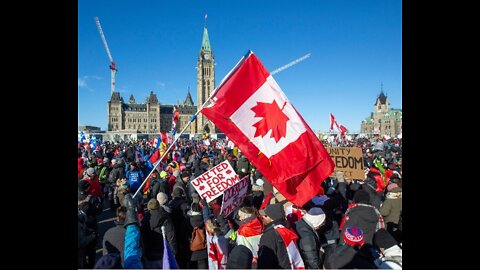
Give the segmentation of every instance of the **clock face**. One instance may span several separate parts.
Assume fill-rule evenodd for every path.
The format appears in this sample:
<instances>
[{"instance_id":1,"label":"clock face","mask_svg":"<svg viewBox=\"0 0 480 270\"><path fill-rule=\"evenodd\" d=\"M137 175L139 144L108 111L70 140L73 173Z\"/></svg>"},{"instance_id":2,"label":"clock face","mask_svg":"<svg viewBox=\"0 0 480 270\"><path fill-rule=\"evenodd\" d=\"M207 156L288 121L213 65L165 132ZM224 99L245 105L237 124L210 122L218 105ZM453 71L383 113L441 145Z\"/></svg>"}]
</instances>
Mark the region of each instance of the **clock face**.
<instances>
[{"instance_id":1,"label":"clock face","mask_svg":"<svg viewBox=\"0 0 480 270\"><path fill-rule=\"evenodd\" d=\"M207 54L205 54L204 57L205 60L209 60L209 55Z\"/></svg>"}]
</instances>

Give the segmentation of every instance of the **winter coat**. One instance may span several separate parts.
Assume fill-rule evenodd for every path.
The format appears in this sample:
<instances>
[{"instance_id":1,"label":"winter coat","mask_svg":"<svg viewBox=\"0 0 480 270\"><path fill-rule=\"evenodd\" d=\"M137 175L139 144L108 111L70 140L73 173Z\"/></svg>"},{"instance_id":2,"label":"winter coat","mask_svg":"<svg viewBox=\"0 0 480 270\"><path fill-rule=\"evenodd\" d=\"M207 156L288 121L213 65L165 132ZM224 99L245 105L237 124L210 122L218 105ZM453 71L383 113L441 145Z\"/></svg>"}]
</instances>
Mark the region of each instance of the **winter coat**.
<instances>
[{"instance_id":1,"label":"winter coat","mask_svg":"<svg viewBox=\"0 0 480 270\"><path fill-rule=\"evenodd\" d=\"M185 200L181 198L174 198L169 202L168 206L172 211L170 215L173 223L175 227L176 234L177 250L184 252L186 249L189 253L189 238L190 240L192 230L189 223L189 218L187 214L189 207L185 202Z\"/></svg>"},{"instance_id":2,"label":"winter coat","mask_svg":"<svg viewBox=\"0 0 480 270\"><path fill-rule=\"evenodd\" d=\"M396 225L398 224L400 218L400 214L402 209L402 190L400 187L396 187L391 190L391 191L387 193L387 198L379 209L381 214L384 218L384 222L387 223L392 223Z\"/></svg>"},{"instance_id":3,"label":"winter coat","mask_svg":"<svg viewBox=\"0 0 480 270\"><path fill-rule=\"evenodd\" d=\"M125 178L125 168L123 163L121 164L119 164L115 163L112 170L109 175L108 181L111 183L116 183L117 178L118 179Z\"/></svg>"},{"instance_id":4,"label":"winter coat","mask_svg":"<svg viewBox=\"0 0 480 270\"><path fill-rule=\"evenodd\" d=\"M305 265L305 269L321 269L320 260L321 258L319 252L321 247L320 242L319 236L315 230L302 218L295 223L295 229L300 239L297 241L297 245Z\"/></svg>"},{"instance_id":5,"label":"winter coat","mask_svg":"<svg viewBox=\"0 0 480 270\"><path fill-rule=\"evenodd\" d=\"M90 194L97 197L102 197L103 195L103 194L99 180L97 175L96 175L92 178L91 178L86 175L85 175L83 179L90 183L90 187L89 194Z\"/></svg>"},{"instance_id":6,"label":"winter coat","mask_svg":"<svg viewBox=\"0 0 480 270\"><path fill-rule=\"evenodd\" d=\"M77 228L78 232L78 268L80 269L85 267L84 263L86 254L86 250L87 246L91 244L94 240L95 242L95 237L92 230L89 230L86 224L86 214L79 210L78 213L78 224Z\"/></svg>"},{"instance_id":7,"label":"winter coat","mask_svg":"<svg viewBox=\"0 0 480 270\"><path fill-rule=\"evenodd\" d=\"M368 252L369 251L359 250L351 246L346 244L342 244L328 251L325 256L325 261L324 265L325 269L375 269L377 268L374 262L374 260Z\"/></svg>"},{"instance_id":8,"label":"winter coat","mask_svg":"<svg viewBox=\"0 0 480 270\"><path fill-rule=\"evenodd\" d=\"M85 194L87 193L82 192L78 192L78 202L82 201L82 202L78 207L79 211L80 210L84 212L86 216L86 220L85 222L87 227L96 231L97 229L97 220L96 216L102 213L103 208L101 202L98 197L97 197L90 195Z\"/></svg>"},{"instance_id":9,"label":"winter coat","mask_svg":"<svg viewBox=\"0 0 480 270\"><path fill-rule=\"evenodd\" d=\"M175 228L169 213L162 207L158 208L160 209L150 210L141 221L141 228L143 243L143 248L144 254L148 260L161 260L163 256L164 249L163 238L161 227L165 225L165 235L171 247L174 256L177 252L177 246L175 234Z\"/></svg>"},{"instance_id":10,"label":"winter coat","mask_svg":"<svg viewBox=\"0 0 480 270\"><path fill-rule=\"evenodd\" d=\"M190 219L190 224L192 228L198 227L204 230L205 231L204 221L203 220L202 213L189 211L188 215ZM197 261L207 259L207 250L206 248L201 250L195 251L193 251L191 255L191 261ZM191 231L190 233L190 238L191 236ZM206 231L205 234L206 236Z\"/></svg>"},{"instance_id":11,"label":"winter coat","mask_svg":"<svg viewBox=\"0 0 480 270\"><path fill-rule=\"evenodd\" d=\"M259 246L257 266L258 269L291 269L290 262L287 252L285 244L280 236L274 228L274 225L278 224L278 222L271 222L265 227L264 231L260 240Z\"/></svg>"},{"instance_id":12,"label":"winter coat","mask_svg":"<svg viewBox=\"0 0 480 270\"><path fill-rule=\"evenodd\" d=\"M106 231L103 237L103 244L102 242L103 250L103 255L114 253L118 253L120 254L122 265L124 261L124 246L126 229L124 227L124 223L115 221L116 226L111 228Z\"/></svg>"},{"instance_id":13,"label":"winter coat","mask_svg":"<svg viewBox=\"0 0 480 270\"><path fill-rule=\"evenodd\" d=\"M229 256L227 262L226 269L251 269L252 267L252 263L253 257L252 253L250 249L243 245L237 245L230 251Z\"/></svg>"},{"instance_id":14,"label":"winter coat","mask_svg":"<svg viewBox=\"0 0 480 270\"><path fill-rule=\"evenodd\" d=\"M143 269L141 261L142 256L140 228L135 224L129 224L126 228L124 247L124 269Z\"/></svg>"},{"instance_id":15,"label":"winter coat","mask_svg":"<svg viewBox=\"0 0 480 270\"><path fill-rule=\"evenodd\" d=\"M237 165L237 172L238 174L243 173L243 175L250 173L249 168L249 163L248 159L244 156L239 159L238 158Z\"/></svg>"}]
</instances>

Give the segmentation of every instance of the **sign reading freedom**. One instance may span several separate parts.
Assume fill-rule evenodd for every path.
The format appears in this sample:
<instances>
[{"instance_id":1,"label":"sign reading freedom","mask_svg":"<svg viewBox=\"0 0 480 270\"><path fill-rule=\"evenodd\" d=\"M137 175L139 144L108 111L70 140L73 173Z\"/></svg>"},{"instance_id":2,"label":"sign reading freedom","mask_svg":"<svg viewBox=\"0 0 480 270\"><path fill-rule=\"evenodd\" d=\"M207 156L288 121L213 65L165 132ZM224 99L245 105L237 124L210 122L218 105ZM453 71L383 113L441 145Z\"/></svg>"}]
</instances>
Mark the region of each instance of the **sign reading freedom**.
<instances>
[{"instance_id":1,"label":"sign reading freedom","mask_svg":"<svg viewBox=\"0 0 480 270\"><path fill-rule=\"evenodd\" d=\"M344 177L348 179L355 179L364 180L365 176L364 168L364 164L362 154L362 149L357 147L335 147L331 148L326 146L327 153L328 152L335 164L334 173L330 176L335 178L335 172L340 171L344 173Z\"/></svg>"},{"instance_id":2,"label":"sign reading freedom","mask_svg":"<svg viewBox=\"0 0 480 270\"><path fill-rule=\"evenodd\" d=\"M209 202L218 197L222 195L225 190L233 186L240 181L239 176L235 172L227 160L226 160L201 175L193 180L192 179L192 184L200 196L205 199Z\"/></svg>"},{"instance_id":3,"label":"sign reading freedom","mask_svg":"<svg viewBox=\"0 0 480 270\"><path fill-rule=\"evenodd\" d=\"M239 182L225 191L224 193L221 211L220 213L226 218L232 211L233 213L234 208L241 204L246 196L247 196L248 186L250 182L249 175L244 176Z\"/></svg>"}]
</instances>

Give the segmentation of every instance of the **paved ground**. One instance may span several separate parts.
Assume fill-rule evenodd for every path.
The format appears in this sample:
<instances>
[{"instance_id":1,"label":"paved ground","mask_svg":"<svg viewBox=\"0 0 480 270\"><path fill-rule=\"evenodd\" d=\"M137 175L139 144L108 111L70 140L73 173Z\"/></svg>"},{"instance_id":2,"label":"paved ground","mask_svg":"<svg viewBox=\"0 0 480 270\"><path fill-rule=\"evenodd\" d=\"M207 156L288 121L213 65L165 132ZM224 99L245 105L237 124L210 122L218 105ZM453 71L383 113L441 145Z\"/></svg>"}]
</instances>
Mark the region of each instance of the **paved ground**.
<instances>
[{"instance_id":1,"label":"paved ground","mask_svg":"<svg viewBox=\"0 0 480 270\"><path fill-rule=\"evenodd\" d=\"M103 237L105 233L108 229L113 227L115 226L114 222L116 214L112 211L110 210L108 201L106 199L104 202L104 207L103 211L97 218L98 223L99 237L97 241L96 250L97 251L96 256L96 262L102 255L102 245Z\"/></svg>"}]
</instances>

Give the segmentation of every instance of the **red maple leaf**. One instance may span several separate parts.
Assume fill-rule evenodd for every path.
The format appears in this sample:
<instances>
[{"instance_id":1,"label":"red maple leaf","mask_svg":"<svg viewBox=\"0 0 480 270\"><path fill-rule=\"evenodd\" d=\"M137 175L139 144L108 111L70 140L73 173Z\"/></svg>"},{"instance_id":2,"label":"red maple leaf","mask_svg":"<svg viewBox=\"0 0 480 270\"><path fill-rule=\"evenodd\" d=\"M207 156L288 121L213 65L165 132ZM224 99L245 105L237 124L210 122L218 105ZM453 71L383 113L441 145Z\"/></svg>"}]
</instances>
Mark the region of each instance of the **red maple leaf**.
<instances>
[{"instance_id":1,"label":"red maple leaf","mask_svg":"<svg viewBox=\"0 0 480 270\"><path fill-rule=\"evenodd\" d=\"M286 136L286 124L289 119L282 111L275 100L271 103L256 102L258 104L251 108L252 111L255 112L255 117L262 117L264 118L253 125L256 129L254 136L255 137L259 136L263 137L267 134L269 130L272 130L270 137L275 139L277 143L281 138Z\"/></svg>"},{"instance_id":2,"label":"red maple leaf","mask_svg":"<svg viewBox=\"0 0 480 270\"><path fill-rule=\"evenodd\" d=\"M226 173L227 174L231 174L233 172L231 170L227 170Z\"/></svg>"},{"instance_id":3,"label":"red maple leaf","mask_svg":"<svg viewBox=\"0 0 480 270\"><path fill-rule=\"evenodd\" d=\"M201 192L204 188L205 190L205 187L204 186L200 186L199 188Z\"/></svg>"}]
</instances>

